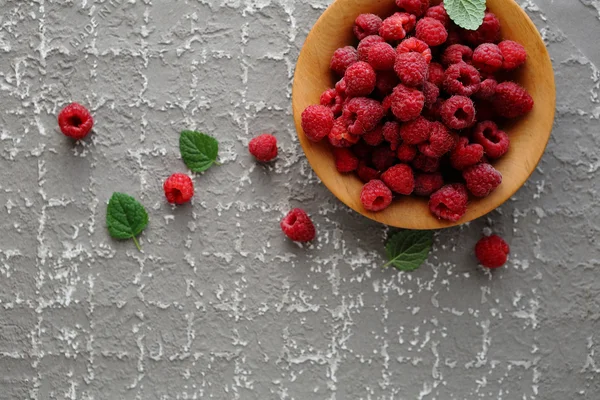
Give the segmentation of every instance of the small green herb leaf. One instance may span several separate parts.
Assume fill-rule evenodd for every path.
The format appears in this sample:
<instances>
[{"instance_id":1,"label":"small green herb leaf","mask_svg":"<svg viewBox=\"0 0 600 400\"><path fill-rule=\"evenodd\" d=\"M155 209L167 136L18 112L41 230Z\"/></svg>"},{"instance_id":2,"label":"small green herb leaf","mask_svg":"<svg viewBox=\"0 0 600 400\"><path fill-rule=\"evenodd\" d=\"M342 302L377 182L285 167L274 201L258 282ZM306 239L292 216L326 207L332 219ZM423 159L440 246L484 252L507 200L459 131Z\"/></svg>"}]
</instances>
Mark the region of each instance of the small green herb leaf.
<instances>
[{"instance_id":1,"label":"small green herb leaf","mask_svg":"<svg viewBox=\"0 0 600 400\"><path fill-rule=\"evenodd\" d=\"M482 25L485 14L486 4L486 0L444 0L444 6L450 18L459 26L465 29L471 30L475 30Z\"/></svg>"},{"instance_id":2,"label":"small green herb leaf","mask_svg":"<svg viewBox=\"0 0 600 400\"><path fill-rule=\"evenodd\" d=\"M180 138L180 150L183 160L187 166L191 170L195 172L202 172L207 170L214 164L218 164L216 161L218 154L218 141L214 138L203 133L192 131L182 131Z\"/></svg>"},{"instance_id":3,"label":"small green herb leaf","mask_svg":"<svg viewBox=\"0 0 600 400\"><path fill-rule=\"evenodd\" d=\"M126 194L115 192L112 196L107 207L106 222L109 233L113 238L120 239L132 239L139 251L141 250L136 238L146 227L148 223L148 214L142 205L132 197Z\"/></svg>"},{"instance_id":4,"label":"small green herb leaf","mask_svg":"<svg viewBox=\"0 0 600 400\"><path fill-rule=\"evenodd\" d=\"M396 269L404 271L413 271L420 267L422 263L426 260L432 246L433 231L422 231L404 230L397 233L390 238L386 245L386 253L389 261L383 268L393 265Z\"/></svg>"}]
</instances>

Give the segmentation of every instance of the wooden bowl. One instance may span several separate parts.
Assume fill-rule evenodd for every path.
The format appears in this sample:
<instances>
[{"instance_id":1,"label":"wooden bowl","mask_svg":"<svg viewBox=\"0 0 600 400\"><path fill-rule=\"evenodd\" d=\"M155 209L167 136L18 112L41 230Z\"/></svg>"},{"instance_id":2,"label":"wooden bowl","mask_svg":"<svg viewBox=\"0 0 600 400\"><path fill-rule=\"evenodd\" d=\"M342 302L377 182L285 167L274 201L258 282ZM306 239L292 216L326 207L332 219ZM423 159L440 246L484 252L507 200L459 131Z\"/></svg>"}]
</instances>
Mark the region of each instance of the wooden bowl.
<instances>
[{"instance_id":1,"label":"wooden bowl","mask_svg":"<svg viewBox=\"0 0 600 400\"><path fill-rule=\"evenodd\" d=\"M330 145L325 141L316 144L308 140L301 127L301 113L309 105L318 104L321 93L334 85L334 78L329 68L330 57L337 48L356 43L352 31L353 21L360 13L373 13L383 17L391 15L396 9L394 0L336 0L321 16L307 37L296 66L292 98L294 117L299 139L308 160L318 177L335 196L352 209L369 218L391 226L409 229L438 229L465 223L487 214L505 202L525 183L538 164L545 150L552 128L555 110L555 83L551 61L541 37L532 21L514 0L487 0L487 6L502 22L502 38L517 41L526 48L528 55L527 63L518 70L515 79L528 90L535 102L535 106L529 114L502 127L511 137L511 150L493 165L503 174L503 182L489 197L482 199L471 199L465 216L456 223L439 220L429 212L427 199L410 196L397 199L386 210L376 213L365 210L360 201L360 194L363 184L354 174L341 174L336 170Z\"/></svg>"}]
</instances>

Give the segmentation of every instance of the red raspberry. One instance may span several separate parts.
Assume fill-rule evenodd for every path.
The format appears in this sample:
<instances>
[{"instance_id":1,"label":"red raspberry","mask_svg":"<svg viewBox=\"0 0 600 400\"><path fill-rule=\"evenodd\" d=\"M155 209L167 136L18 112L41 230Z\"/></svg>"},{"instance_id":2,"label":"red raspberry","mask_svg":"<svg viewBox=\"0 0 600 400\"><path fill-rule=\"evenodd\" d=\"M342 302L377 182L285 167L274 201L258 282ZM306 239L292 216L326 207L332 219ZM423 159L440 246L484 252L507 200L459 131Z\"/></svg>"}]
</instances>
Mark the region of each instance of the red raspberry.
<instances>
[{"instance_id":1,"label":"red raspberry","mask_svg":"<svg viewBox=\"0 0 600 400\"><path fill-rule=\"evenodd\" d=\"M413 87L422 85L427 77L428 67L424 57L420 54L415 52L409 52L407 53L398 54L395 60L394 70L402 83L407 86Z\"/></svg>"},{"instance_id":2,"label":"red raspberry","mask_svg":"<svg viewBox=\"0 0 600 400\"><path fill-rule=\"evenodd\" d=\"M381 175L381 180L394 192L404 195L409 195L413 192L415 183L413 171L411 167L405 164L398 164L391 167Z\"/></svg>"},{"instance_id":3,"label":"red raspberry","mask_svg":"<svg viewBox=\"0 0 600 400\"><path fill-rule=\"evenodd\" d=\"M376 43L369 47L367 54L367 59L369 64L376 70L384 71L385 70L393 70L396 56L396 52L394 48L389 44L384 42L385 43Z\"/></svg>"},{"instance_id":4,"label":"red raspberry","mask_svg":"<svg viewBox=\"0 0 600 400\"><path fill-rule=\"evenodd\" d=\"M463 173L463 177L465 180L467 189L476 197L486 197L496 189L502 183L502 174L491 165L487 163L484 163L476 165L467 168Z\"/></svg>"},{"instance_id":5,"label":"red raspberry","mask_svg":"<svg viewBox=\"0 0 600 400\"><path fill-rule=\"evenodd\" d=\"M482 160L484 152L483 147L479 144L475 143L470 145L468 137L460 137L457 144L452 151L450 157L450 162L452 167L458 170L462 170L478 163Z\"/></svg>"},{"instance_id":6,"label":"red raspberry","mask_svg":"<svg viewBox=\"0 0 600 400\"><path fill-rule=\"evenodd\" d=\"M423 92L425 99L424 103L425 107L429 108L433 106L436 102L440 94L440 89L434 84L430 82L426 81L423 85Z\"/></svg>"},{"instance_id":7,"label":"red raspberry","mask_svg":"<svg viewBox=\"0 0 600 400\"><path fill-rule=\"evenodd\" d=\"M430 135L431 127L431 123L423 117L419 116L414 120L403 124L400 129L400 135L403 141L407 144L412 145L416 145L424 142L428 140Z\"/></svg>"},{"instance_id":8,"label":"red raspberry","mask_svg":"<svg viewBox=\"0 0 600 400\"><path fill-rule=\"evenodd\" d=\"M360 61L368 61L368 52L371 46L375 44L384 42L383 38L377 35L371 35L366 37L360 41L357 48L358 56Z\"/></svg>"},{"instance_id":9,"label":"red raspberry","mask_svg":"<svg viewBox=\"0 0 600 400\"><path fill-rule=\"evenodd\" d=\"M354 144L355 144L360 140L360 136L349 134L347 126L347 121L342 117L335 120L332 128L328 136L328 139L331 145L335 147L349 147Z\"/></svg>"},{"instance_id":10,"label":"red raspberry","mask_svg":"<svg viewBox=\"0 0 600 400\"><path fill-rule=\"evenodd\" d=\"M387 96L386 96L382 102L382 106L384 110L385 115L389 115L391 110L392 97L391 94Z\"/></svg>"},{"instance_id":11,"label":"red raspberry","mask_svg":"<svg viewBox=\"0 0 600 400\"><path fill-rule=\"evenodd\" d=\"M346 94L350 97L354 97L367 96L374 90L376 82L376 74L373 68L368 63L360 61L351 65L346 71L344 78L346 85Z\"/></svg>"},{"instance_id":12,"label":"red raspberry","mask_svg":"<svg viewBox=\"0 0 600 400\"><path fill-rule=\"evenodd\" d=\"M473 55L473 50L467 46L460 44L454 44L447 47L444 52L442 56L442 64L448 67L454 64L463 63L470 63Z\"/></svg>"},{"instance_id":13,"label":"red raspberry","mask_svg":"<svg viewBox=\"0 0 600 400\"><path fill-rule=\"evenodd\" d=\"M332 110L325 106L319 105L313 105L306 108L301 115L301 124L304 132L308 139L317 142L328 136L332 129L334 122L334 116Z\"/></svg>"},{"instance_id":14,"label":"red raspberry","mask_svg":"<svg viewBox=\"0 0 600 400\"><path fill-rule=\"evenodd\" d=\"M379 147L374 150L372 156L372 163L375 168L379 171L384 171L391 167L396 162L395 152L388 147Z\"/></svg>"},{"instance_id":15,"label":"red raspberry","mask_svg":"<svg viewBox=\"0 0 600 400\"><path fill-rule=\"evenodd\" d=\"M421 173L416 174L415 179L415 185L413 193L418 196L429 197L433 193L438 190L444 185L444 181L441 173L437 172L429 174Z\"/></svg>"},{"instance_id":16,"label":"red raspberry","mask_svg":"<svg viewBox=\"0 0 600 400\"><path fill-rule=\"evenodd\" d=\"M435 19L439 21L443 24L445 28L449 28L451 25L451 20L447 13L443 4L431 7L426 11L425 16L431 18Z\"/></svg>"},{"instance_id":17,"label":"red raspberry","mask_svg":"<svg viewBox=\"0 0 600 400\"><path fill-rule=\"evenodd\" d=\"M346 148L334 148L333 153L335 160L336 169L340 172L343 173L351 172L357 169L359 161L355 155L350 149Z\"/></svg>"},{"instance_id":18,"label":"red raspberry","mask_svg":"<svg viewBox=\"0 0 600 400\"><path fill-rule=\"evenodd\" d=\"M526 62L527 53L524 47L520 44L516 42L508 40L504 40L498 44L500 50L503 57L503 61L502 68L507 70L511 70L517 68Z\"/></svg>"},{"instance_id":19,"label":"red raspberry","mask_svg":"<svg viewBox=\"0 0 600 400\"><path fill-rule=\"evenodd\" d=\"M479 100L475 102L476 114L476 118L478 122L484 122L482 121L492 120L496 118L496 114L494 109L492 105L489 101L485 100ZM481 87L480 90L481 92Z\"/></svg>"},{"instance_id":20,"label":"red raspberry","mask_svg":"<svg viewBox=\"0 0 600 400\"><path fill-rule=\"evenodd\" d=\"M416 28L416 37L421 40L427 44L431 47L438 46L444 43L447 39L448 33L442 22L438 21L439 20L433 18L425 17L418 21Z\"/></svg>"},{"instance_id":21,"label":"red raspberry","mask_svg":"<svg viewBox=\"0 0 600 400\"><path fill-rule=\"evenodd\" d=\"M526 114L531 111L534 105L534 100L524 88L513 82L504 82L497 85L495 94L493 100L493 105L497 114L506 118L515 118Z\"/></svg>"},{"instance_id":22,"label":"red raspberry","mask_svg":"<svg viewBox=\"0 0 600 400\"><path fill-rule=\"evenodd\" d=\"M395 152L400 145L402 141L400 134L400 123L393 121L391 122L386 122L383 127L383 136L386 141L390 143L390 149Z\"/></svg>"},{"instance_id":23,"label":"red raspberry","mask_svg":"<svg viewBox=\"0 0 600 400\"><path fill-rule=\"evenodd\" d=\"M494 78L490 77L482 81L479 89L474 95L475 98L486 100L484 99L489 99L493 97L496 91L496 88L498 84Z\"/></svg>"},{"instance_id":24,"label":"red raspberry","mask_svg":"<svg viewBox=\"0 0 600 400\"><path fill-rule=\"evenodd\" d=\"M416 89L407 87L401 84L399 84L394 90L391 95L391 109L395 117L401 121L409 121L418 117L423 109L425 99L423 93Z\"/></svg>"},{"instance_id":25,"label":"red raspberry","mask_svg":"<svg viewBox=\"0 0 600 400\"><path fill-rule=\"evenodd\" d=\"M358 174L359 179L365 183L369 182L372 180L378 179L380 178L380 174L378 171L373 168L369 167L365 162L361 161L360 160L357 170L357 176Z\"/></svg>"},{"instance_id":26,"label":"red raspberry","mask_svg":"<svg viewBox=\"0 0 600 400\"><path fill-rule=\"evenodd\" d=\"M422 154L418 154L415 158L412 164L414 168L424 172L433 173L439 171L440 162L440 158L431 158L426 156Z\"/></svg>"},{"instance_id":27,"label":"red raspberry","mask_svg":"<svg viewBox=\"0 0 600 400\"><path fill-rule=\"evenodd\" d=\"M315 238L316 234L315 228L310 218L304 210L297 208L295 208L288 213L281 221L280 226L285 235L290 239L297 242L310 242Z\"/></svg>"},{"instance_id":28,"label":"red raspberry","mask_svg":"<svg viewBox=\"0 0 600 400\"><path fill-rule=\"evenodd\" d=\"M429 0L396 0L396 5L400 8L418 17L423 16L429 7Z\"/></svg>"},{"instance_id":29,"label":"red raspberry","mask_svg":"<svg viewBox=\"0 0 600 400\"><path fill-rule=\"evenodd\" d=\"M448 34L448 38L445 43L448 47L449 46L457 44L461 44L463 42L461 36L460 32L451 24L451 28L449 30Z\"/></svg>"},{"instance_id":30,"label":"red raspberry","mask_svg":"<svg viewBox=\"0 0 600 400\"><path fill-rule=\"evenodd\" d=\"M468 196L466 188L463 184L450 184L443 187L431 195L429 202L430 211L438 218L447 220L455 223L463 217L467 210Z\"/></svg>"},{"instance_id":31,"label":"red raspberry","mask_svg":"<svg viewBox=\"0 0 600 400\"><path fill-rule=\"evenodd\" d=\"M440 112L442 120L447 127L451 129L461 130L472 126L475 122L475 108L472 100L467 97L461 96L452 96L443 103Z\"/></svg>"},{"instance_id":32,"label":"red raspberry","mask_svg":"<svg viewBox=\"0 0 600 400\"><path fill-rule=\"evenodd\" d=\"M93 118L87 109L79 103L70 103L62 109L58 116L58 124L62 133L66 136L78 140L82 139L91 131L94 122Z\"/></svg>"},{"instance_id":33,"label":"red raspberry","mask_svg":"<svg viewBox=\"0 0 600 400\"><path fill-rule=\"evenodd\" d=\"M399 160L400 161L404 163L408 163L412 162L415 158L417 154L417 150L415 146L410 145L403 143L403 144L399 146L397 150L396 155Z\"/></svg>"},{"instance_id":34,"label":"red raspberry","mask_svg":"<svg viewBox=\"0 0 600 400\"><path fill-rule=\"evenodd\" d=\"M472 58L473 64L476 68L483 72L489 73L493 73L499 70L503 65L503 55L499 47L492 43L485 43L480 45L474 50Z\"/></svg>"},{"instance_id":35,"label":"red raspberry","mask_svg":"<svg viewBox=\"0 0 600 400\"><path fill-rule=\"evenodd\" d=\"M413 30L416 24L416 18L414 15L406 13L396 13L384 20L379 30L379 35L385 40L390 42L402 40L409 32Z\"/></svg>"},{"instance_id":36,"label":"red raspberry","mask_svg":"<svg viewBox=\"0 0 600 400\"><path fill-rule=\"evenodd\" d=\"M381 144L383 142L384 138L384 126L379 124L376 128L370 131L363 134L362 137L363 141L370 146L377 146Z\"/></svg>"},{"instance_id":37,"label":"red raspberry","mask_svg":"<svg viewBox=\"0 0 600 400\"><path fill-rule=\"evenodd\" d=\"M497 125L491 121L485 121L478 124L475 128L473 134L473 141L481 145L482 146L486 156L492 159L496 159L504 155L509 150L510 142L508 135L504 132L498 129Z\"/></svg>"},{"instance_id":38,"label":"red raspberry","mask_svg":"<svg viewBox=\"0 0 600 400\"><path fill-rule=\"evenodd\" d=\"M411 52L416 52L421 54L425 59L428 64L432 61L432 55L431 50L428 45L424 42L414 37L410 37L401 42L397 47L396 51L399 54Z\"/></svg>"},{"instance_id":39,"label":"red raspberry","mask_svg":"<svg viewBox=\"0 0 600 400\"><path fill-rule=\"evenodd\" d=\"M343 98L347 97L346 94L346 92L347 86L345 81L344 78L341 78L335 85L335 89L338 95L342 97Z\"/></svg>"},{"instance_id":40,"label":"red raspberry","mask_svg":"<svg viewBox=\"0 0 600 400\"><path fill-rule=\"evenodd\" d=\"M347 121L348 131L354 135L361 135L376 128L384 115L384 109L378 101L364 97L357 97L348 101L343 110L343 118Z\"/></svg>"},{"instance_id":41,"label":"red raspberry","mask_svg":"<svg viewBox=\"0 0 600 400\"><path fill-rule=\"evenodd\" d=\"M472 45L476 46L483 43L497 43L500 37L500 22L493 13L487 12L485 15L482 25L475 31L469 30L462 30L462 36L465 41Z\"/></svg>"},{"instance_id":42,"label":"red raspberry","mask_svg":"<svg viewBox=\"0 0 600 400\"><path fill-rule=\"evenodd\" d=\"M380 211L388 207L392 201L392 192L382 181L374 179L368 182L363 187L360 198L364 208L367 210L375 212Z\"/></svg>"},{"instance_id":43,"label":"red raspberry","mask_svg":"<svg viewBox=\"0 0 600 400\"><path fill-rule=\"evenodd\" d=\"M478 91L481 83L480 73L474 67L464 63L458 63L450 66L446 69L445 73L444 88L446 92L452 95L456 94L469 97Z\"/></svg>"},{"instance_id":44,"label":"red raspberry","mask_svg":"<svg viewBox=\"0 0 600 400\"><path fill-rule=\"evenodd\" d=\"M165 181L163 186L165 195L169 203L181 205L190 201L194 194L194 187L192 179L188 175L180 173L176 173L172 175Z\"/></svg>"},{"instance_id":45,"label":"red raspberry","mask_svg":"<svg viewBox=\"0 0 600 400\"><path fill-rule=\"evenodd\" d=\"M392 93L393 89L399 84L399 78L393 70L391 71L381 71L377 72L376 87L380 95L386 96Z\"/></svg>"},{"instance_id":46,"label":"red raspberry","mask_svg":"<svg viewBox=\"0 0 600 400\"><path fill-rule=\"evenodd\" d=\"M507 261L510 250L509 245L500 237L496 235L494 235L487 237L483 237L476 245L475 250L475 254L481 265L490 269L495 269L504 265Z\"/></svg>"},{"instance_id":47,"label":"red raspberry","mask_svg":"<svg viewBox=\"0 0 600 400\"><path fill-rule=\"evenodd\" d=\"M325 106L330 109L335 117L341 115L343 108L344 99L339 95L338 95L336 90L332 88L327 90L321 95L320 100L320 105Z\"/></svg>"},{"instance_id":48,"label":"red raspberry","mask_svg":"<svg viewBox=\"0 0 600 400\"><path fill-rule=\"evenodd\" d=\"M351 147L352 152L354 153L359 160L364 160L362 161L370 160L372 152L374 148L363 141L359 141L359 142Z\"/></svg>"},{"instance_id":49,"label":"red raspberry","mask_svg":"<svg viewBox=\"0 0 600 400\"><path fill-rule=\"evenodd\" d=\"M358 53L357 49L351 46L346 46L336 50L333 55L330 62L330 69L334 71L338 76L344 76L346 69L351 65L359 61Z\"/></svg>"},{"instance_id":50,"label":"red raspberry","mask_svg":"<svg viewBox=\"0 0 600 400\"><path fill-rule=\"evenodd\" d=\"M373 14L361 14L356 18L354 28L353 26L353 31L358 40L361 40L370 35L375 35L377 34L382 23L382 19L378 16Z\"/></svg>"},{"instance_id":51,"label":"red raspberry","mask_svg":"<svg viewBox=\"0 0 600 400\"><path fill-rule=\"evenodd\" d=\"M262 134L252 139L249 143L249 151L258 161L263 162L269 162L276 158L278 153L277 143L277 139L273 135L267 134Z\"/></svg>"},{"instance_id":52,"label":"red raspberry","mask_svg":"<svg viewBox=\"0 0 600 400\"><path fill-rule=\"evenodd\" d=\"M439 122L430 123L430 133L428 141L419 145L419 151L425 156L433 158L438 158L449 152L455 146L455 139L444 125Z\"/></svg>"},{"instance_id":53,"label":"red raspberry","mask_svg":"<svg viewBox=\"0 0 600 400\"><path fill-rule=\"evenodd\" d=\"M441 87L443 83L445 77L445 73L444 69L441 64L434 62L429 63L428 76L427 80L432 83L439 87Z\"/></svg>"}]
</instances>

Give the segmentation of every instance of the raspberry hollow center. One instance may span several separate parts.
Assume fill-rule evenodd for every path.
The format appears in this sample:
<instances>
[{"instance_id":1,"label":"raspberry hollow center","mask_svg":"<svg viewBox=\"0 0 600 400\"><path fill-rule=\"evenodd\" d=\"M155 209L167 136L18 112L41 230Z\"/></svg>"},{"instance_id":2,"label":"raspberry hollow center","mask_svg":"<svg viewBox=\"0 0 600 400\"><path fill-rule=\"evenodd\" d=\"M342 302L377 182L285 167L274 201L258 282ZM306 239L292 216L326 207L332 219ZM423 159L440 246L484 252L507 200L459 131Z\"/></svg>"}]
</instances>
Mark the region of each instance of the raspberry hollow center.
<instances>
[{"instance_id":1,"label":"raspberry hollow center","mask_svg":"<svg viewBox=\"0 0 600 400\"><path fill-rule=\"evenodd\" d=\"M79 127L83 122L79 116L70 116L68 119L69 126L70 125L75 127Z\"/></svg>"},{"instance_id":2,"label":"raspberry hollow center","mask_svg":"<svg viewBox=\"0 0 600 400\"><path fill-rule=\"evenodd\" d=\"M455 116L457 119L463 121L468 119L469 118L469 114L468 113L464 111L465 110L461 108L456 111Z\"/></svg>"},{"instance_id":3,"label":"raspberry hollow center","mask_svg":"<svg viewBox=\"0 0 600 400\"><path fill-rule=\"evenodd\" d=\"M385 198L381 196L379 196L373 201L373 205L376 207L382 206L385 202Z\"/></svg>"}]
</instances>

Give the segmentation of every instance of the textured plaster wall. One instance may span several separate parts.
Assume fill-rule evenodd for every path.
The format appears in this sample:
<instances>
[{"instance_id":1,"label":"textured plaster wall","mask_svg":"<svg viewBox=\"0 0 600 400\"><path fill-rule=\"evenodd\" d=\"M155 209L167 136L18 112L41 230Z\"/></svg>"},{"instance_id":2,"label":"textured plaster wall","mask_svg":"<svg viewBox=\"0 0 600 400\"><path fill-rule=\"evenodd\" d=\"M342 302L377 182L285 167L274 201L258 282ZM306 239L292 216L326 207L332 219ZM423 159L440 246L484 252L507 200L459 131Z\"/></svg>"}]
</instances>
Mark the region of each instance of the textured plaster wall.
<instances>
[{"instance_id":1,"label":"textured plaster wall","mask_svg":"<svg viewBox=\"0 0 600 400\"><path fill-rule=\"evenodd\" d=\"M380 268L387 229L346 209L320 184L302 154L292 123L290 96L294 65L305 36L329 1L257 0L69 0L0 0L0 399L414 399L595 400L600 398L600 249L600 177L600 3L596 0L519 1L541 30L555 65L558 95L557 118L547 153L527 185L499 210L467 226L438 232L429 262L412 275ZM160 184L171 172L185 171L178 153L178 132L185 128L201 129L219 138L223 165L195 178L197 194L192 205L172 209L164 200ZM104 227L105 206L113 190L135 194L148 208L152 222L141 238L144 253L137 252L132 242L111 241ZM505 236L513 246L509 267L491 275L478 269L471 252L475 242L486 227ZM95 134L76 145L59 134L54 117L65 103L76 100L89 105L96 118ZM299 204L313 215L320 235L314 244L303 248L284 239L277 224L286 211ZM281 143L279 160L271 166L256 165L245 152L249 138L264 131L275 133ZM77 41L86 28L92 34Z\"/></svg>"}]
</instances>

